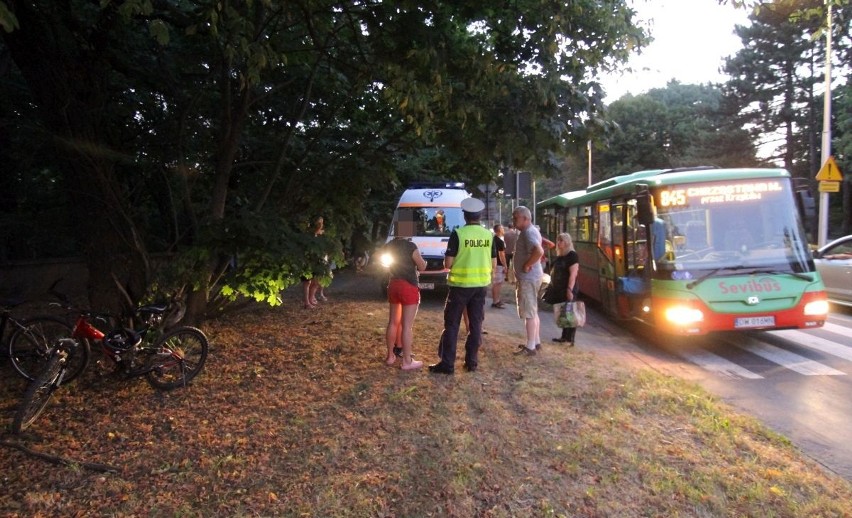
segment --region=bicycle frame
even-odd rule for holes
[[[15,327],[20,328],[22,327],[21,323],[22,319],[14,317],[12,314],[13,309],[22,302],[16,300],[16,301],[5,300],[0,302],[0,343],[4,344],[6,343],[7,327],[10,336],[14,331]]]
[[[77,317],[74,328],[72,332],[72,337],[78,339],[85,339],[101,341],[104,338],[105,334],[92,325],[89,321],[89,315],[82,314]]]
[[[186,386],[201,371],[207,358],[209,347],[208,339],[200,329],[188,326],[179,326],[168,330],[163,323],[168,305],[151,305],[137,308],[136,313],[145,324],[139,331],[118,327],[105,334],[91,323],[90,319],[113,316],[78,309],[74,327],[71,332],[71,338],[60,338],[50,349],[46,364],[28,388],[13,420],[13,432],[18,433],[30,425],[42,412],[54,391],[80,373],[85,365],[75,372],[68,371],[68,362],[76,350],[85,350],[88,358],[89,341],[98,341],[105,357],[113,363],[115,373],[121,374],[126,378],[144,376],[152,387],[159,390],[169,390]],[[142,342],[151,330],[163,331],[152,340]]]
[[[122,373],[127,377],[138,377],[163,368],[170,361],[179,362],[183,359],[172,352],[163,353],[159,352],[149,345],[142,344],[141,341],[145,339],[151,329],[158,328],[159,318],[146,321],[144,327],[138,330],[118,328],[108,333],[104,333],[92,324],[90,318],[100,316],[113,316],[111,315],[98,315],[88,312],[81,312],[77,317],[72,334],[73,339],[94,341],[98,342],[103,355],[117,365],[126,365]],[[140,341],[123,350],[107,343],[113,334],[125,332],[131,337],[140,339]],[[164,357],[158,362],[146,362],[141,365],[135,365],[135,358],[141,353],[150,357],[158,355],[169,356],[170,360]],[[165,311],[165,306],[152,311],[153,306],[137,309],[137,312],[146,309],[158,317]],[[130,356],[130,361],[122,357],[125,353]]]

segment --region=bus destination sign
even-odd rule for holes
[[[661,207],[671,207],[691,205],[707,205],[721,203],[731,203],[757,201],[762,200],[764,196],[783,191],[783,183],[776,181],[758,181],[754,182],[744,182],[720,184],[711,184],[687,186],[675,186],[658,191],[658,197]]]

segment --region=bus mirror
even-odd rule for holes
[[[654,215],[650,195],[647,191],[638,194],[636,198],[637,202],[637,216],[640,223],[648,227],[654,222]]]

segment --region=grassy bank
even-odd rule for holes
[[[6,516],[97,515],[130,516],[569,516],[574,517],[691,516],[852,516],[852,490],[846,481],[829,474],[751,418],[740,416],[695,386],[646,371],[636,371],[601,361],[591,353],[547,344],[544,353],[530,358],[512,355],[518,339],[492,332],[487,335],[479,372],[440,376],[385,366],[383,340],[386,306],[375,299],[338,293],[318,310],[302,310],[294,292],[282,308],[256,308],[204,326],[214,347],[205,370],[190,388],[159,395],[141,380],[113,383],[97,379],[92,368],[87,379],[66,388],[24,437],[3,436],[3,441],[76,461],[109,465],[115,472],[100,472],[75,464],[57,466],[8,446],[0,448],[4,490],[0,494],[0,513]],[[420,311],[416,327],[419,357],[430,360],[442,325],[439,311]],[[4,427],[12,420],[10,410],[25,387],[4,363],[0,372]]]

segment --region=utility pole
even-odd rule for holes
[[[831,129],[830,125],[831,113],[831,64],[832,42],[832,0],[825,0],[825,4],[827,8],[826,53],[825,62],[825,82],[824,107],[821,149],[821,164],[826,164],[831,155]],[[820,192],[819,214],[818,221],[818,246],[820,247],[827,243],[827,231],[829,207],[829,192]]]

